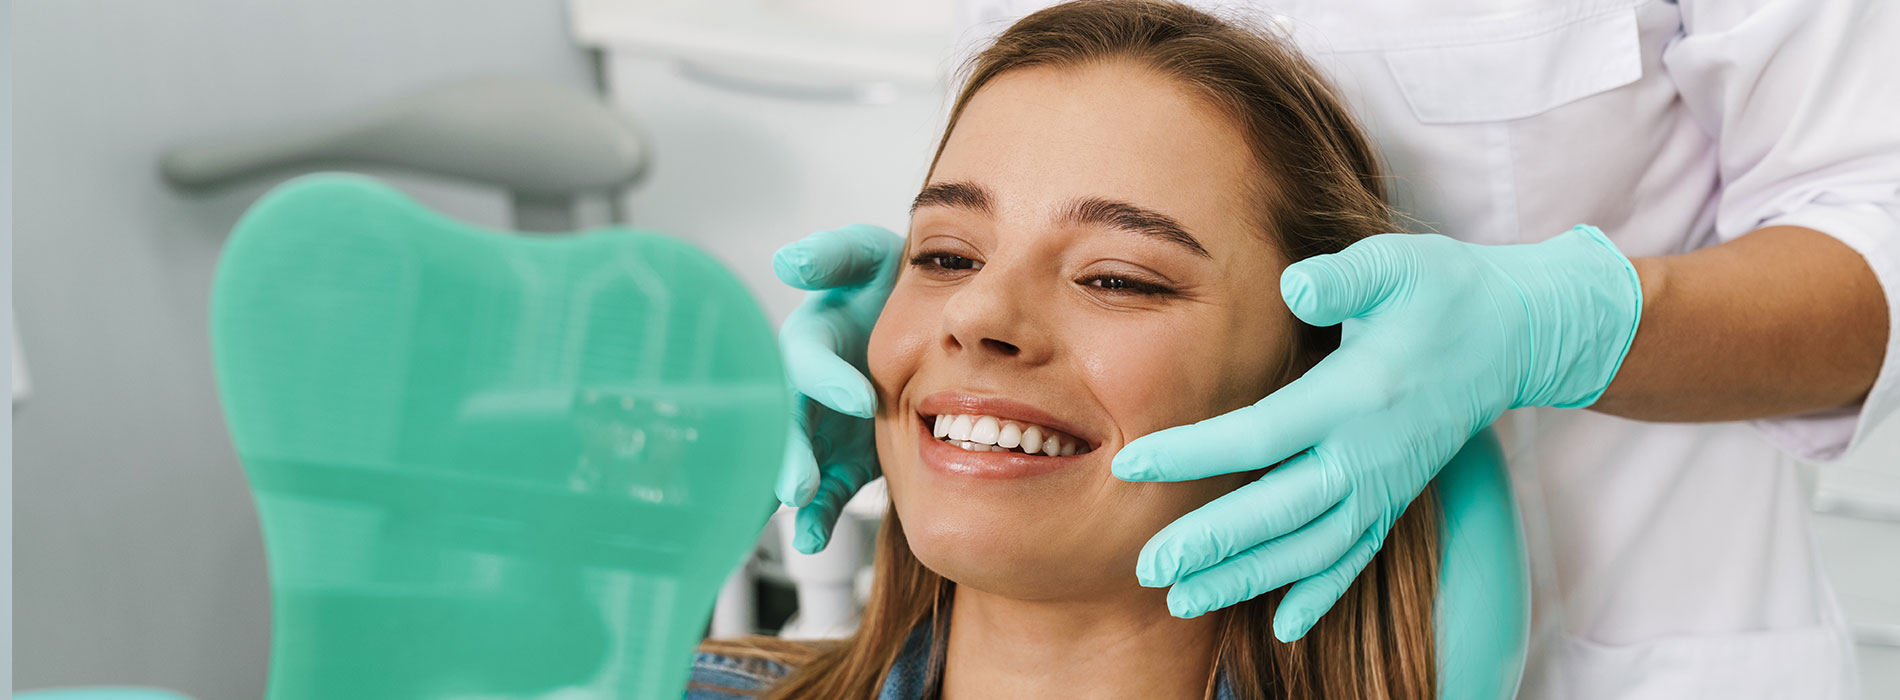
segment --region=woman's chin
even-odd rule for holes
[[[1118,584],[1137,585],[1134,575],[1134,558],[1130,555],[1118,578],[1111,563],[1097,560],[1102,553],[1087,544],[1050,536],[1047,525],[1036,527],[996,516],[959,518],[915,518],[904,514],[904,533],[914,555],[929,569],[958,584],[1005,597],[1028,600],[1065,598],[1114,587]]]

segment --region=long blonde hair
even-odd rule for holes
[[[1259,169],[1257,222],[1292,261],[1341,250],[1357,240],[1394,229],[1376,156],[1367,138],[1319,73],[1294,51],[1265,35],[1176,3],[1141,0],[1084,0],[1047,8],[1018,21],[972,61],[937,151],[938,157],[971,97],[1000,74],[1032,66],[1072,67],[1118,60],[1135,62],[1183,82],[1231,117],[1251,144]],[[1429,489],[1396,521],[1381,552],[1304,638],[1287,644],[1273,639],[1271,620],[1284,589],[1218,611],[1220,635],[1206,693],[1211,698],[1218,678],[1224,676],[1238,699],[1319,698],[1330,700],[1433,699],[1436,685],[1433,615],[1438,569],[1438,508]],[[876,544],[874,585],[857,633],[837,643],[806,645],[762,637],[705,643],[705,651],[779,661],[795,669],[763,695],[768,699],[809,700],[875,697],[913,629],[930,624],[935,631],[927,669],[929,696],[937,695],[944,659],[949,604],[956,585],[919,563],[907,544],[899,514],[893,509],[885,519]],[[1303,371],[1339,345],[1338,329],[1302,325],[1293,343]]]

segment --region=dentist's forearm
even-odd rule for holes
[[[1872,270],[1860,255],[1829,235],[1801,227],[1774,227],[1754,231],[1733,241],[1678,256],[1633,259],[1644,293],[1640,322],[1628,355],[1607,390],[1589,409],[1628,418],[1653,421],[1724,421],[1773,417],[1852,404],[1866,396],[1880,369],[1889,332],[1887,303]]]

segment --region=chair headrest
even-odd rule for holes
[[[1486,429],[1473,438],[1433,481],[1443,513],[1440,579],[1436,612],[1440,698],[1507,700],[1515,697],[1525,661],[1530,623],[1529,575],[1525,544],[1502,449],[1492,429]]]

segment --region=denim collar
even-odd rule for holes
[[[933,642],[932,625],[927,622],[912,631],[898,657],[893,664],[876,700],[923,700],[926,687],[933,679],[926,676],[930,652]],[[1215,700],[1235,700],[1235,695],[1223,671],[1216,686]]]

